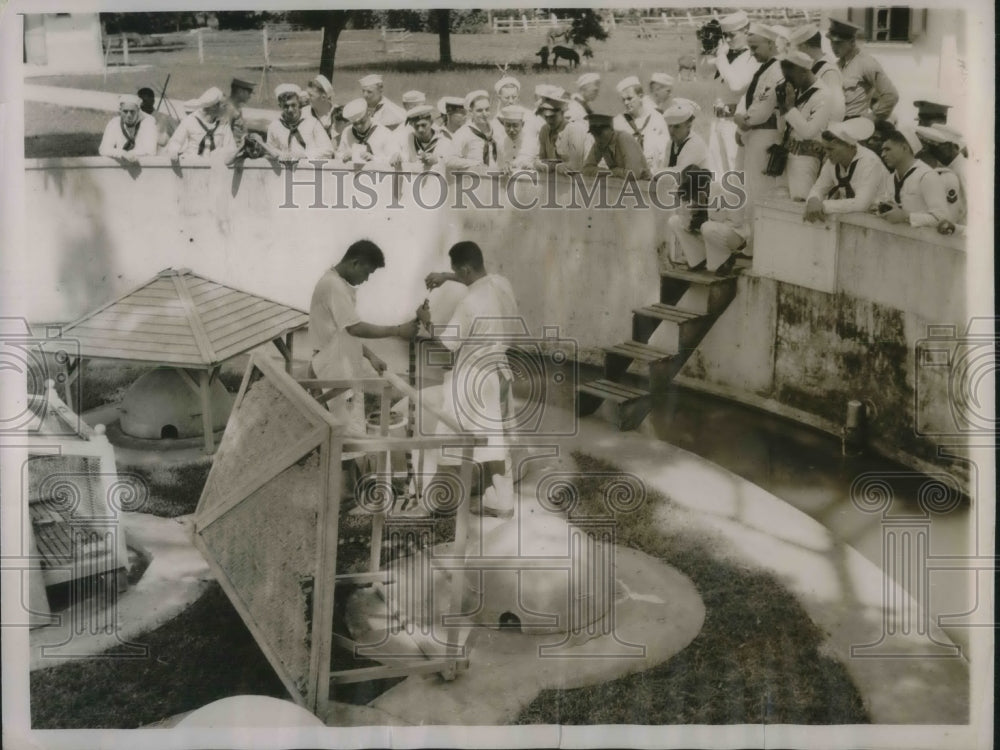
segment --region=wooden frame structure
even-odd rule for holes
[[[49,624],[49,610],[44,588],[93,576],[107,580],[118,594],[127,590],[128,552],[119,514],[125,503],[145,497],[137,487],[119,481],[113,447],[106,438],[103,424],[92,429],[60,399],[52,379],[46,381],[46,396],[34,398],[39,404],[39,427],[30,434],[28,445],[29,460],[23,468],[24,502],[30,513],[30,547],[39,560],[39,568],[32,568],[31,599],[33,626]]]
[[[206,454],[215,451],[210,388],[220,371],[222,362],[271,341],[285,359],[286,369],[291,370],[293,332],[308,325],[308,316],[305,312],[197,275],[187,269],[165,269],[149,281],[78,319],[62,330],[60,341],[74,341],[79,353],[65,361],[64,394],[71,409],[73,386],[81,376],[86,359],[117,359],[150,366],[173,367],[199,398],[202,412],[202,427]]]
[[[328,714],[333,685],[422,673],[440,673],[448,680],[469,663],[459,626],[448,626],[445,653],[417,660],[373,656],[379,666],[333,671],[331,665],[334,646],[355,650],[361,645],[333,631],[335,586],[343,584],[381,586],[390,583],[390,572],[380,569],[381,545],[388,507],[373,512],[369,569],[359,573],[336,573],[343,476],[342,461],[366,454],[377,454],[379,471],[384,471],[391,452],[449,447],[462,450],[461,487],[470,488],[473,447],[486,443],[486,438],[464,434],[452,417],[435,412],[456,434],[430,437],[393,437],[389,435],[389,396],[393,387],[415,401],[420,395],[400,378],[388,372],[368,380],[295,379],[271,359],[254,352],[241,385],[227,429],[195,513],[195,544],[205,557],[221,585],[294,700],[323,718]],[[383,408],[378,436],[348,436],[323,403],[347,387],[380,391]],[[466,492],[458,505],[452,554],[464,556],[469,532],[469,496]],[[449,612],[461,613],[464,577],[454,575],[449,593]]]

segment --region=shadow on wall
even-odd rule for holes
[[[52,170],[45,173],[46,182],[53,181],[61,196],[68,187],[67,182],[74,179],[79,183],[73,187],[81,203],[85,220],[76,225],[81,229],[76,234],[70,226],[65,231],[66,244],[63,252],[59,253],[58,293],[66,298],[64,309],[88,311],[111,298],[116,290],[112,265],[113,255],[110,238],[104,226],[104,216],[107,209],[101,190],[95,183],[90,170]]]

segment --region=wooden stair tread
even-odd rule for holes
[[[707,317],[708,316],[683,310],[675,306],[662,303],[655,303],[644,307],[633,309],[633,313],[644,316],[679,323],[683,323]]]
[[[736,277],[736,275],[717,276],[715,272],[704,270],[693,271],[687,268],[681,267],[675,267],[661,270],[660,277],[670,278],[702,285],[713,285],[725,283],[731,283]]]
[[[640,362],[653,362],[671,358],[676,355],[666,350],[651,346],[645,343],[631,340],[613,346],[604,348],[606,352],[633,359]]]
[[[577,387],[579,391],[603,398],[610,401],[620,403],[645,397],[650,395],[648,391],[640,389],[605,379],[599,379],[582,384]]]

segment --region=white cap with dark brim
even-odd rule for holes
[[[368,104],[363,98],[358,98],[352,100],[345,104],[342,113],[343,117],[352,123],[355,123],[364,117],[368,110]]]
[[[850,144],[856,144],[869,138],[874,134],[874,124],[870,119],[862,117],[857,117],[840,122],[830,123],[826,130],[839,140],[843,141]]]
[[[621,80],[616,86],[616,90],[619,94],[623,93],[626,89],[635,87],[636,88],[641,88],[641,84],[637,76],[630,76]]]
[[[723,33],[734,33],[746,28],[749,24],[749,17],[744,11],[739,10],[729,15],[725,16],[720,19],[720,26]]]

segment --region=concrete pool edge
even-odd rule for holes
[[[844,664],[863,697],[874,724],[966,724],[970,719],[970,665],[966,655],[944,658],[924,654],[929,641],[915,636],[895,639],[901,653],[883,657],[851,657],[851,647],[864,647],[884,640],[883,624],[891,613],[884,603],[887,598],[910,602],[910,597],[874,564],[848,544],[838,542],[824,526],[777,496],[713,463],[683,449],[639,433],[618,432],[609,424],[594,418],[581,419],[579,432],[566,447],[608,462],[643,479],[650,486],[675,502],[670,513],[658,508],[657,521],[661,525],[680,522],[729,542],[723,556],[774,573],[800,602],[813,622],[826,633],[824,652]],[[953,642],[933,623],[928,631],[933,640],[948,646]],[[789,538],[788,530],[805,538],[800,541]]]

